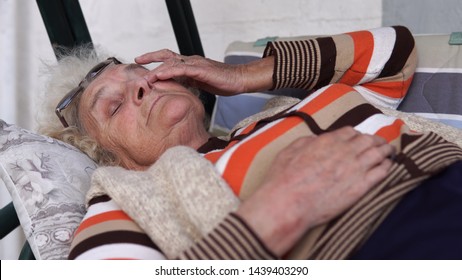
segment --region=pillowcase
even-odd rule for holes
[[[458,128],[462,129],[462,81],[462,45],[449,44],[450,34],[441,35],[414,35],[417,48],[418,63],[415,75],[408,93],[398,108],[398,110],[411,113]],[[226,134],[241,120],[260,111],[264,107],[267,100],[276,95],[284,95],[300,97],[300,90],[289,89],[280,90],[269,92],[264,92],[226,97],[218,96],[211,119],[211,133],[218,135]],[[287,37],[283,38],[271,37],[251,42],[234,41],[230,44],[225,53],[224,62],[232,64],[243,64],[260,58],[268,41],[302,40],[311,38],[314,36],[302,36],[300,37]]]
[[[0,178],[8,190],[11,196],[22,227],[36,259],[67,259],[73,235],[85,213],[85,196],[90,186],[90,176],[97,166],[92,160],[79,150],[72,146],[52,138],[37,134],[0,120]]]

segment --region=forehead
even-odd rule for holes
[[[130,74],[130,73],[139,71],[144,72],[148,71],[148,69],[147,68],[143,66],[138,64],[133,63],[131,64],[120,64],[115,66],[121,66],[126,74]]]
[[[127,78],[133,77],[133,74],[137,74],[141,73],[144,74],[144,72],[148,71],[148,69],[141,65],[133,63],[129,64],[121,64],[123,63],[117,64],[112,63],[100,71],[95,78],[89,83],[89,86],[93,84],[95,82],[103,79],[112,77]]]
[[[89,102],[92,103],[95,101],[92,101],[97,93],[109,87],[113,84],[130,80],[141,76],[148,72],[148,69],[141,65],[137,64],[112,64],[107,67],[92,81],[88,85],[85,89],[81,96],[81,104]]]
[[[144,66],[137,64],[111,64],[95,77],[93,81],[91,81],[85,90],[85,92],[99,84],[103,82],[114,81],[121,81],[133,79],[145,74],[148,70]]]

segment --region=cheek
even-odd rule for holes
[[[138,146],[137,142],[142,141],[143,132],[142,131],[135,119],[128,116],[121,116],[116,121],[112,122],[108,130],[106,130],[104,134],[107,134],[107,138],[112,146],[127,149],[132,146]]]
[[[141,127],[137,126],[136,122],[126,122],[122,129],[112,131],[111,136],[107,138],[107,143],[118,157],[122,159],[125,162],[137,163],[137,165],[149,166],[158,158],[158,146],[161,140],[162,139],[158,139],[157,135],[151,131]],[[128,126],[127,123],[131,123]]]
[[[98,122],[89,114],[80,114],[80,120],[84,130],[88,136],[104,147],[102,142],[104,137],[104,134],[100,132],[102,131],[98,124]]]
[[[165,96],[163,101],[158,112],[156,117],[161,124],[165,127],[170,127],[193,115],[200,118],[202,113],[201,112],[202,106],[199,100],[195,100],[195,98],[190,96]]]
[[[159,158],[162,153],[158,144],[153,138],[143,137],[139,138],[135,138],[127,139],[124,145],[126,149],[121,150],[120,152],[123,157],[125,157],[125,163],[130,163],[126,165],[130,169],[140,169],[135,167],[147,167],[151,165]]]
[[[163,111],[161,117],[165,118],[175,123],[183,119],[184,117],[191,108],[191,104],[188,99],[182,98],[171,98],[165,102],[164,110]]]

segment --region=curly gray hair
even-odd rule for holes
[[[49,78],[45,91],[42,96],[42,106],[38,116],[38,132],[70,144],[78,148],[86,154],[98,164],[103,165],[118,165],[119,162],[116,155],[100,146],[95,140],[89,137],[79,120],[77,108],[78,100],[70,105],[63,113],[70,124],[75,124],[68,127],[64,128],[55,113],[55,107],[64,95],[76,87],[92,67],[108,57],[100,51],[96,52],[91,45],[86,45],[76,48],[63,51],[56,65],[47,65],[47,71]]]

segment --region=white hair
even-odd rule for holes
[[[88,136],[80,123],[77,113],[77,106],[70,105],[64,112],[65,117],[69,124],[76,124],[65,129],[55,113],[56,105],[64,96],[79,84],[92,67],[109,57],[100,50],[95,51],[91,45],[85,45],[72,49],[62,51],[57,63],[50,65],[45,65],[48,78],[45,90],[40,96],[42,103],[39,111],[37,120],[38,126],[38,132],[68,143],[75,146],[84,152],[98,164],[110,165],[114,165],[118,163],[114,154],[104,149],[93,139]]]

